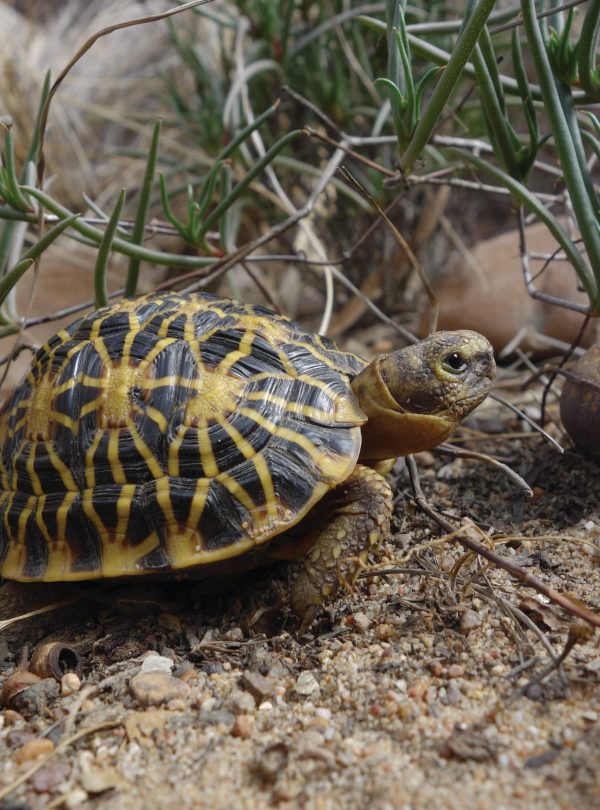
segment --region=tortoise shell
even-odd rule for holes
[[[85,316],[51,338],[35,355],[31,369],[0,411],[0,574],[8,579],[56,581],[177,572],[210,565],[260,549],[270,539],[297,523],[323,495],[352,472],[360,449],[360,426],[365,420],[349,381],[366,365],[359,357],[339,351],[335,344],[262,307],[239,304],[206,294],[182,295],[168,293],[124,301]]]

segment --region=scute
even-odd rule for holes
[[[84,317],[50,339],[35,356],[31,370],[0,411],[0,576],[22,580],[72,580],[178,571],[211,564],[250,552],[301,519],[325,493],[352,473],[360,446],[360,427],[365,418],[349,386],[349,379],[364,367],[363,361],[269,310],[227,301],[211,295],[158,294],[110,306]]]

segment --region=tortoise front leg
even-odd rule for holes
[[[335,597],[341,584],[354,584],[360,571],[365,565],[369,551],[384,541],[389,535],[393,503],[392,491],[388,483],[382,475],[372,468],[358,464],[351,476],[325,498],[309,518],[312,528],[299,542],[300,546],[309,547],[292,586],[291,598],[293,611],[301,618],[300,635],[309,627],[321,605]]]

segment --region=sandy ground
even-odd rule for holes
[[[10,676],[24,651],[51,639],[70,643],[83,659],[80,687],[66,696],[55,686],[19,711],[5,708],[0,718],[0,808],[156,808],[168,806],[215,808],[371,808],[375,810],[433,808],[589,808],[600,805],[597,765],[600,743],[600,659],[594,637],[583,638],[557,670],[548,665],[563,649],[572,621],[566,614],[501,572],[484,567],[450,541],[436,542],[440,532],[413,504],[405,472],[396,474],[397,508],[393,539],[353,593],[343,595],[300,640],[287,608],[287,568],[259,571],[228,593],[206,596],[197,586],[149,583],[106,591],[86,586],[84,602],[7,627],[0,636],[0,675]],[[596,564],[600,522],[597,502],[600,468],[571,451],[561,456],[536,438],[506,438],[484,446],[510,462],[534,487],[534,497],[528,500],[505,477],[481,462],[421,454],[421,476],[427,497],[445,515],[467,517],[509,539],[496,549],[559,591],[600,608],[600,578]],[[6,584],[0,590],[2,617],[49,602],[57,594]],[[493,405],[481,412],[476,426],[511,432],[520,426]],[[82,585],[65,596],[82,596]]]

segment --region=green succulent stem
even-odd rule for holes
[[[94,273],[94,282],[95,302],[97,309],[107,305],[109,300],[106,279],[108,262],[113,242],[126,198],[126,190],[122,189],[112,214],[108,222],[98,249]]]
[[[578,53],[578,71],[581,85],[588,94],[600,101],[600,83],[596,61],[598,54],[598,38],[600,31],[600,0],[589,0],[579,40]]]
[[[445,106],[461,78],[465,67],[476,43],[495,4],[496,0],[480,0],[466,24],[453,52],[434,89],[427,105],[416,127],[412,138],[400,160],[403,171],[408,174],[429,142]]]
[[[488,69],[488,62],[484,58],[480,44],[476,44],[473,50],[473,63],[476,71],[478,84],[491,142],[492,142],[496,156],[511,176],[521,179],[521,172],[515,151],[513,139],[509,130],[510,125],[507,120],[499,89]]]
[[[159,265],[172,266],[190,269],[212,265],[217,260],[213,257],[181,255],[152,250],[139,245],[135,245],[119,236],[113,240],[113,249],[124,255],[137,257],[144,261]],[[23,191],[40,201],[45,209],[58,216],[61,220],[73,216],[72,212],[57,202],[46,193],[33,186],[24,186]],[[99,244],[103,236],[103,231],[78,219],[71,223],[73,229],[86,239],[95,244]]]
[[[150,200],[157,161],[161,126],[162,121],[158,120],[154,127],[135,217],[131,240],[133,244],[141,245],[144,239],[146,223],[150,205]],[[131,297],[135,295],[137,287],[141,262],[138,257],[132,256],[130,260],[125,285],[125,297]],[[117,217],[113,230],[111,241],[114,236],[119,217]],[[123,201],[124,203],[124,192],[122,192]]]
[[[580,258],[574,266],[589,297],[593,314],[600,314],[600,230],[598,216],[591,201],[587,184],[583,174],[577,149],[573,142],[572,132],[564,112],[559,89],[553,75],[545,44],[537,18],[534,0],[520,0],[524,27],[540,85],[546,111],[553,135],[556,150],[563,173],[565,184],[569,193],[591,269]]]

